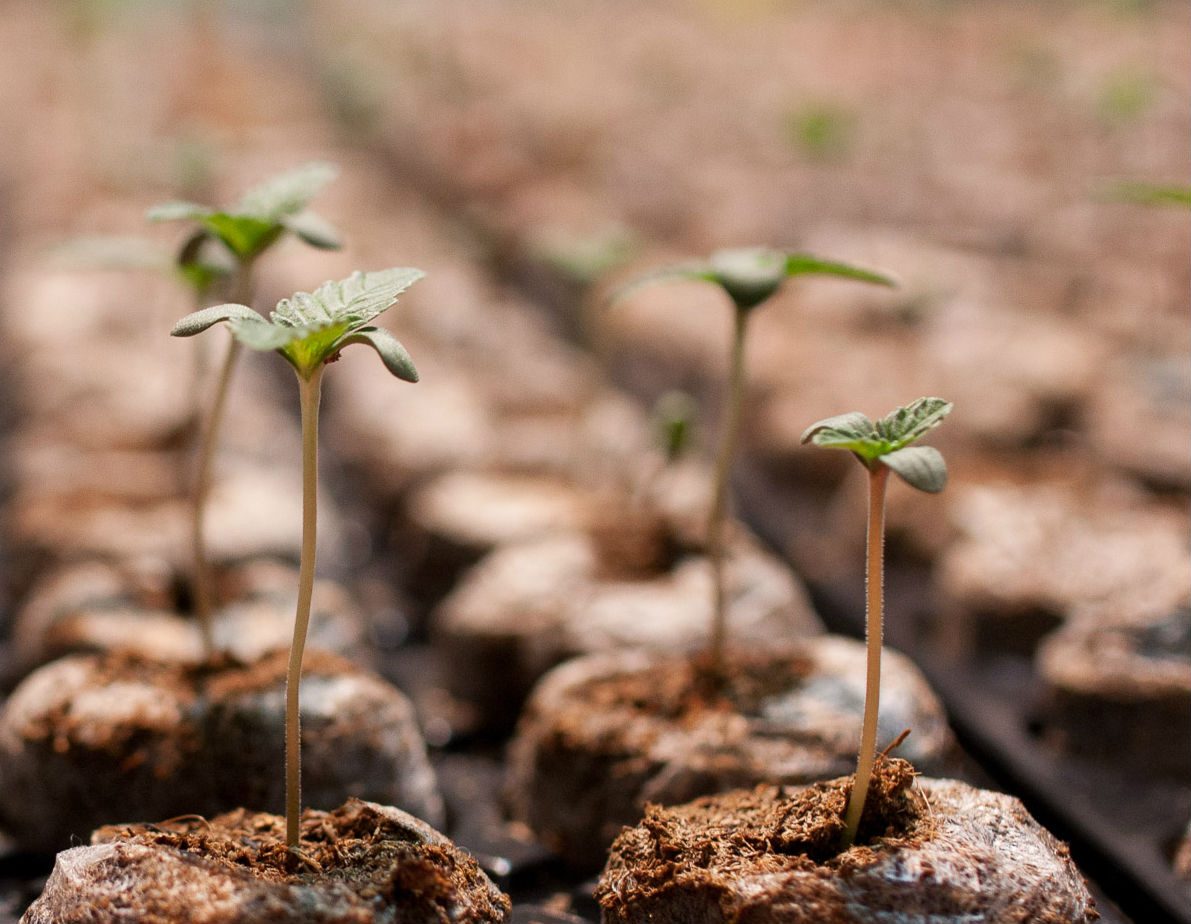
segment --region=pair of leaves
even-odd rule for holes
[[[712,282],[723,288],[739,311],[747,311],[761,304],[774,295],[788,278],[801,275],[824,275],[893,287],[896,283],[890,278],[877,272],[837,261],[826,260],[806,253],[792,253],[759,247],[725,249],[714,252],[706,261],[686,263],[660,269],[631,282],[615,295],[616,300],[649,283],[669,279],[694,279]]]
[[[329,163],[314,162],[276,176],[249,190],[232,209],[220,210],[185,201],[172,201],[153,206],[146,215],[150,221],[159,222],[187,220],[198,222],[206,233],[220,240],[242,261],[254,259],[288,230],[307,243],[321,249],[338,249],[341,245],[339,234],[328,222],[307,208],[314,196],[338,174],[337,168]]]
[[[174,336],[185,337],[196,335],[221,322],[227,322],[233,336],[249,348],[260,351],[278,351],[305,378],[309,378],[319,366],[336,358],[340,350],[349,345],[360,343],[373,347],[393,376],[415,383],[419,377],[411,358],[403,345],[387,331],[369,323],[395,303],[399,295],[424,276],[421,270],[410,268],[393,268],[369,273],[356,272],[344,280],[326,282],[312,293],[300,292],[279,302],[267,320],[248,306],[233,303],[210,307],[190,314],[178,321],[170,333]]]
[[[938,397],[924,397],[897,409],[875,422],[862,413],[852,412],[827,418],[813,424],[804,431],[800,441],[823,447],[852,451],[870,470],[876,463],[884,464],[914,488],[936,494],[945,486],[947,478],[945,461],[940,453],[932,447],[920,447],[910,445],[939,425],[952,409],[952,403]]]

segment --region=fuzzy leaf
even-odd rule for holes
[[[253,217],[270,224],[278,224],[282,218],[302,212],[318,192],[338,175],[338,170],[334,165],[322,162],[312,162],[272,177],[245,193],[233,213]]]
[[[241,259],[255,258],[279,238],[284,228],[279,224],[265,221],[255,217],[224,212],[210,212],[201,219],[202,223],[210,232],[221,240]]]
[[[893,279],[880,273],[843,263],[824,260],[809,254],[794,253],[786,256],[785,275],[792,276],[809,274],[827,275],[891,287],[895,287],[896,283]]]
[[[873,423],[867,416],[859,412],[850,412],[823,419],[813,424],[805,430],[801,436],[801,443],[805,444],[809,442],[821,447],[846,449],[855,452],[860,452],[862,448],[868,448],[876,435]]]
[[[405,347],[387,330],[374,327],[365,327],[344,337],[338,345],[338,349],[357,343],[366,344],[375,350],[390,373],[398,378],[411,383],[417,382],[419,377],[413,361]]]
[[[909,446],[882,455],[878,458],[912,487],[928,493],[937,493],[943,490],[947,481],[947,470],[944,458],[936,448],[924,446]]]
[[[194,312],[180,319],[171,330],[171,336],[184,337],[194,336],[223,321],[233,322],[235,326],[246,323],[268,324],[255,310],[240,304],[230,303],[211,307]]]
[[[895,410],[875,424],[876,431],[882,438],[890,442],[894,448],[900,448],[908,445],[939,425],[952,409],[952,403],[938,397],[924,397],[915,400],[908,405]]]
[[[184,220],[201,220],[210,214],[212,210],[206,207],[188,201],[168,201],[150,207],[146,213],[147,220],[151,222],[164,222]]]
[[[283,217],[280,222],[285,228],[308,244],[319,249],[336,250],[342,248],[342,241],[337,229],[322,217],[311,211],[307,210],[296,215]]]
[[[369,323],[392,305],[400,294],[424,276],[423,271],[413,268],[395,268],[371,273],[356,272],[344,280],[326,282],[312,293],[297,293],[291,298],[280,301],[270,317],[274,323],[295,327],[318,328],[341,322],[356,328]]]
[[[318,332],[309,328],[274,324],[259,317],[253,318],[247,317],[235,320],[229,326],[236,339],[251,349],[264,352],[284,349]],[[342,334],[342,329],[332,332],[331,339],[333,340]]]

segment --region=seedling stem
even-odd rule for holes
[[[193,493],[192,540],[194,561],[193,590],[195,616],[199,626],[205,655],[209,658],[215,653],[213,622],[213,609],[209,561],[207,553],[205,524],[207,503],[211,487],[215,454],[231,383],[242,347],[236,337],[230,337],[220,370],[212,403],[200,444],[198,463]],[[251,275],[253,259],[238,262],[236,274],[234,300],[241,304],[250,305],[252,298],[252,282]]]
[[[884,513],[889,468],[877,461],[869,471],[869,485],[866,554],[866,687],[860,746],[854,783],[845,814],[845,849],[854,842],[867,795],[876,753],[883,637]]]
[[[728,499],[732,467],[739,436],[740,419],[744,395],[745,339],[748,316],[748,310],[737,308],[733,311],[734,323],[730,357],[729,388],[725,422],[714,473],[714,485],[707,530],[707,543],[713,583],[713,617],[710,640],[711,665],[715,676],[723,676],[727,629],[726,604],[726,590],[724,576],[724,528],[727,517]]]
[[[299,840],[299,822],[301,803],[300,705],[299,696],[302,665],[310,618],[317,546],[318,423],[323,365],[319,364],[306,379],[298,372],[301,411],[302,447],[303,508],[299,585],[293,638],[287,671],[285,755],[286,761],[286,833],[288,846],[296,847]]]

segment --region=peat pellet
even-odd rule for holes
[[[842,850],[843,815],[852,782],[850,776],[801,788],[768,785],[711,796],[672,808],[650,805],[642,822],[617,837],[597,891],[605,924],[684,924],[737,921],[753,924],[857,924],[872,921],[929,921],[933,924],[1018,924],[1080,924],[1098,919],[1093,901],[1066,848],[1031,818],[1017,799],[950,780],[916,779],[909,763],[895,759],[878,764],[855,845]]]
[[[0,825],[27,849],[53,852],[102,824],[137,818],[163,818],[190,812],[210,816],[244,804],[277,811],[283,804],[284,685],[287,654],[279,651],[255,663],[243,664],[227,657],[195,665],[153,662],[121,653],[69,656],[36,670],[13,692],[0,715]],[[307,651],[302,686],[303,798],[308,806],[327,808],[354,794],[395,804],[435,824],[442,820],[442,802],[410,702],[394,687],[331,654]]]
[[[431,633],[446,663],[446,682],[451,693],[475,707],[492,727],[510,725],[532,684],[544,673],[567,658],[580,654],[643,646],[651,650],[694,651],[706,644],[711,618],[712,595],[710,562],[702,554],[659,555],[657,545],[642,538],[638,543],[622,530],[608,533],[619,543],[613,547],[591,532],[564,532],[498,548],[471,570],[431,617]],[[725,565],[725,580],[734,638],[765,644],[817,634],[823,630],[801,584],[785,565],[764,551],[743,532],[735,532],[730,540]],[[642,556],[657,566],[640,568]]]
[[[44,891],[22,919],[29,924],[80,924],[102,920],[134,920],[142,924],[174,924],[184,909],[201,909],[204,924],[248,924],[264,920],[302,924],[431,924],[448,920],[456,924],[501,924],[509,919],[511,903],[478,867],[474,859],[429,825],[397,809],[354,799],[332,811],[305,810],[301,823],[300,850],[286,849],[284,818],[240,809],[209,820],[191,817],[155,824],[133,824],[97,829],[90,845],[61,852]]]
[[[707,794],[767,781],[794,784],[836,776],[854,769],[862,715],[865,653],[862,643],[834,636],[823,636],[787,645],[730,653],[724,681],[714,683],[695,659],[627,650],[568,661],[543,678],[530,697],[509,750],[508,796],[513,817],[525,823],[576,869],[596,869],[620,827],[638,822],[647,802],[672,804]],[[878,739],[882,746],[892,743],[906,728],[912,732],[897,751],[924,767],[939,769],[950,755],[951,739],[942,708],[916,668],[903,655],[885,652]]]

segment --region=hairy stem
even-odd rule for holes
[[[885,495],[889,469],[878,460],[869,471],[869,490],[866,553],[866,639],[867,661],[865,703],[857,768],[845,815],[844,848],[850,846],[856,838],[869,787],[876,752],[883,634],[883,579]]]
[[[717,676],[723,676],[726,641],[726,592],[724,576],[724,543],[723,539],[732,464],[735,454],[744,394],[744,353],[747,312],[737,308],[734,313],[734,324],[730,361],[728,397],[724,430],[715,468],[713,494],[707,529],[707,550],[711,565],[713,588],[713,608],[710,641],[710,653],[712,668]]]
[[[301,807],[300,686],[303,658],[310,617],[316,558],[317,533],[318,419],[323,368],[320,364],[307,380],[299,376],[302,433],[303,479],[303,512],[299,586],[293,638],[288,665],[286,685],[285,761],[286,765],[286,831],[287,847],[297,847],[299,840],[299,822]]]
[[[193,584],[192,589],[195,617],[199,626],[205,655],[209,658],[215,653],[213,626],[213,595],[211,589],[210,569],[206,546],[205,517],[211,486],[215,455],[231,383],[241,350],[239,342],[231,337],[220,370],[212,403],[201,440],[192,501]],[[238,265],[233,297],[242,304],[249,304],[252,292],[251,279],[251,260]]]

